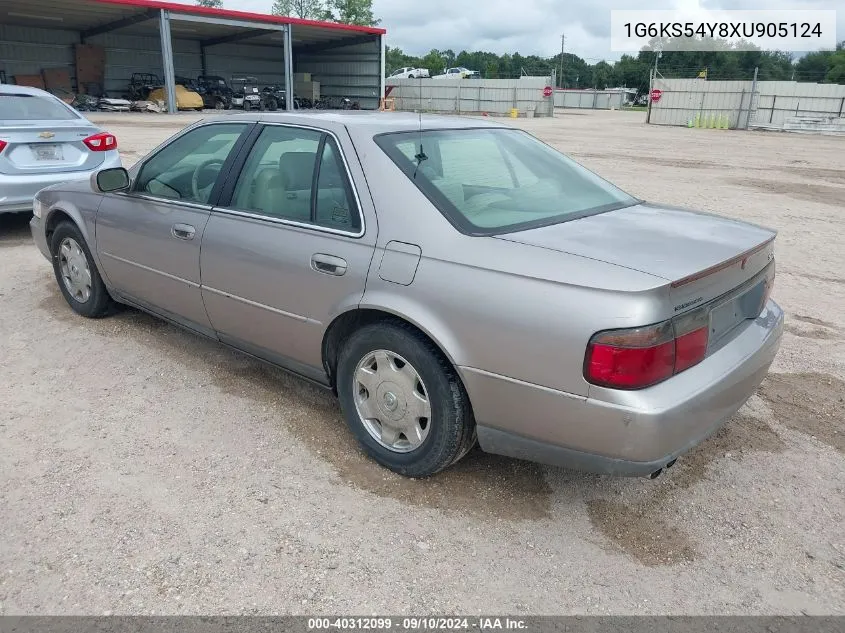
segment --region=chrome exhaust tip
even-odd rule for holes
[[[649,476],[649,478],[653,480],[659,477],[663,472],[663,468],[662,468],[652,472]]]

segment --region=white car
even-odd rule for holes
[[[0,84],[0,214],[8,212],[27,212],[33,210],[33,198],[38,191],[51,185],[73,181],[87,181],[97,170],[121,167],[117,137],[97,127],[75,110],[50,93],[39,89],[23,86]]]
[[[435,79],[453,79],[476,78],[480,77],[478,71],[473,71],[463,67],[454,67],[452,68],[447,68],[443,74],[434,76]]]
[[[389,77],[398,79],[405,78],[413,79],[418,78],[429,78],[430,74],[428,69],[424,68],[404,67],[405,68],[400,68],[393,72]]]

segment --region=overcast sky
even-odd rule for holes
[[[432,49],[477,50],[550,56],[560,51],[561,33],[566,35],[566,50],[592,62],[602,59],[615,60],[621,55],[609,50],[610,9],[669,9],[700,5],[710,8],[739,9],[838,9],[838,41],[845,39],[845,9],[842,0],[699,0],[613,0],[374,0],[374,12],[388,32],[387,45],[400,47],[407,53],[421,55]],[[223,0],[226,8],[269,13],[273,0]]]

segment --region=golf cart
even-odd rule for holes
[[[196,81],[197,91],[202,97],[206,108],[211,108],[219,110],[228,109],[232,106],[233,91],[224,78],[219,76],[207,75],[199,75]]]
[[[262,92],[259,88],[257,78],[249,76],[233,76],[232,81],[232,88],[233,92],[232,103],[232,107],[237,107],[245,110],[256,109],[265,109],[266,103]]]

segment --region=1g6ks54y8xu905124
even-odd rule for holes
[[[477,441],[485,451],[605,473],[641,476],[661,470],[728,420],[756,390],[775,356],[782,333],[783,312],[769,299],[775,272],[773,231],[730,219],[642,202],[623,192],[526,133],[495,123],[452,118],[359,112],[238,116],[200,122],[166,142],[129,171],[106,170],[89,182],[51,187],[38,195],[32,229],[38,247],[53,263],[59,287],[73,310],[88,317],[104,316],[113,302],[134,305],[336,390],[348,425],[367,453],[384,466],[408,476],[429,476],[459,460]]]

